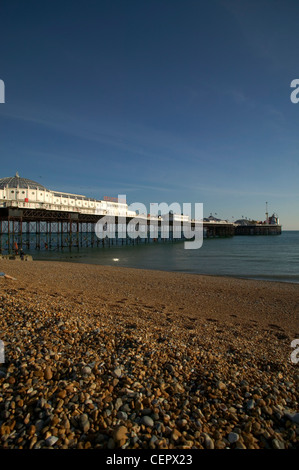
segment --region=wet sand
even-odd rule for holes
[[[259,281],[70,263],[2,260],[0,269],[17,280],[0,279],[1,311],[0,339],[5,343],[5,364],[0,365],[1,406],[2,412],[0,420],[1,448],[118,448],[292,448],[297,446],[298,409],[297,392],[298,366],[290,361],[292,339],[299,338],[299,286],[295,284]]]

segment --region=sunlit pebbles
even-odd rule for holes
[[[28,292],[17,283],[11,284],[1,284],[0,298],[1,338],[5,346],[6,362],[0,365],[0,444],[2,448],[39,449],[78,448],[181,449],[256,449],[263,448],[285,449],[298,447],[297,368],[285,359],[281,340],[269,333],[270,344],[262,340],[268,334],[257,329],[245,332],[236,322],[225,329],[225,324],[209,321],[210,315],[195,320],[169,312],[166,316],[158,304],[162,299],[154,299],[150,313],[137,299],[125,306],[121,302],[111,307],[104,302],[78,302],[57,290],[56,294],[31,288]]]

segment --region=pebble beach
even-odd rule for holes
[[[299,365],[291,360],[291,342],[299,336],[299,284],[294,284],[143,270],[73,263],[34,261],[1,260],[0,270],[12,276],[17,280],[0,278],[0,339],[4,344],[5,362],[0,364],[0,447],[10,449],[291,449],[298,448],[299,426],[298,383]]]

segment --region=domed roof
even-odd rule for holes
[[[25,189],[30,188],[28,189],[46,190],[46,188],[42,185],[32,180],[25,178],[20,177],[18,173],[16,173],[16,175],[12,177],[8,177],[2,178],[0,180],[0,189],[9,188],[17,188],[17,187]]]

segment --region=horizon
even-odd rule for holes
[[[152,0],[141,4],[136,0],[128,2],[65,1],[42,5],[17,0],[13,3],[3,2],[0,8],[0,83],[5,84],[5,100],[0,101],[0,128],[1,178],[12,176],[18,171],[21,176],[38,182],[50,190],[68,192],[98,199],[126,194],[128,203],[139,201],[148,206],[153,202],[203,203],[204,217],[212,216],[231,221],[246,218],[264,221],[266,200],[269,214],[277,213],[284,231],[299,230],[297,210],[299,171],[298,103],[291,99],[293,81],[299,78],[295,45],[298,41],[299,33],[296,22],[299,6],[293,1],[230,1],[214,0],[207,2],[189,0],[185,2]]]

